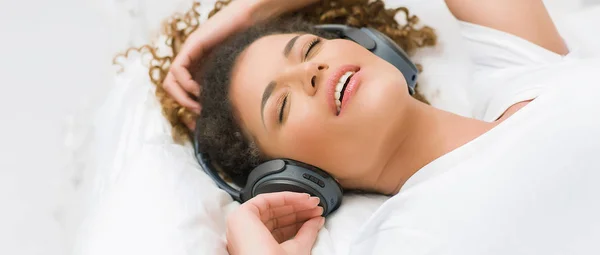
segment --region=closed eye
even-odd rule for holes
[[[315,38],[309,43],[306,51],[304,55],[304,59],[305,61],[308,57],[308,56],[312,49],[320,43],[321,43],[321,39],[317,37],[318,38]]]
[[[283,122],[284,112],[286,105],[288,102],[289,93],[285,93],[287,94],[284,94],[283,99],[280,105],[278,114],[279,118],[279,123],[282,124]]]

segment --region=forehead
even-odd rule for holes
[[[256,96],[255,93],[264,91],[265,87],[273,80],[278,72],[288,63],[283,53],[287,43],[298,34],[277,34],[262,37],[257,40],[241,53],[235,64],[233,71],[231,88],[233,96],[240,92],[248,96]]]
[[[277,73],[281,71],[289,63],[283,53],[287,43],[298,34],[276,34],[262,37],[254,42],[240,54],[233,70],[230,91],[230,96],[233,104],[238,112],[243,123],[246,128],[253,129],[257,127],[255,123],[261,123],[261,103],[263,93],[268,84],[276,78]]]
[[[247,72],[252,72],[257,69],[262,69],[265,65],[282,63],[285,59],[283,52],[289,41],[299,34],[276,34],[262,37],[258,39],[247,47],[240,55],[236,63],[235,74],[244,74]]]

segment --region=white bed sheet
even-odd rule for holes
[[[81,181],[69,217],[70,234],[75,254],[224,254],[224,216],[237,206],[225,193],[217,189],[195,164],[189,147],[176,145],[170,141],[170,128],[160,113],[159,107],[153,96],[153,86],[147,79],[147,71],[136,58],[132,56],[125,72],[117,77],[114,88],[106,101],[94,117],[93,127],[80,126],[72,135],[83,142],[72,148],[79,150],[77,162],[81,166],[77,176]],[[440,0],[395,0],[386,2],[390,6],[402,4],[410,7],[412,12],[419,15],[424,23],[437,29],[440,40],[438,47],[421,51],[415,57],[416,61],[424,65],[425,71],[421,77],[421,87],[434,106],[468,116],[472,113],[462,85],[469,81],[469,63],[458,32],[458,25]],[[313,254],[346,254],[352,237],[373,212],[386,200],[385,196],[356,194],[345,196],[343,206],[328,219],[324,229],[320,233]],[[588,31],[597,31],[600,20],[600,7],[562,17],[557,25],[570,44],[579,46],[582,55],[600,53],[595,46],[600,44],[600,35]],[[155,17],[165,17],[177,10],[185,10],[189,1],[181,0],[177,4],[139,1],[127,8],[154,6],[142,12],[138,12],[136,18],[123,23],[126,30],[137,31],[137,39],[121,40],[122,44],[138,45],[156,34],[148,27],[157,27],[159,23]],[[212,5],[212,1],[204,6],[204,13]]]

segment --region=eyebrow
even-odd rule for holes
[[[264,116],[264,108],[267,102],[276,86],[276,82],[275,81],[271,81],[266,87],[263,93],[262,99],[261,102],[261,117],[263,124],[263,126],[267,126],[265,125]],[[294,45],[297,40],[301,35],[298,35],[289,40],[285,47],[284,46],[283,54],[286,58],[290,56],[289,55],[294,46]]]
[[[261,105],[261,117],[263,124],[263,126],[267,126],[265,125],[264,116],[264,108],[266,103],[270,97],[273,91],[276,86],[276,82],[275,81],[271,81],[267,86],[264,91],[263,93]]]
[[[295,43],[300,36],[301,35],[296,35],[298,36],[293,37],[286,45],[284,49],[283,54],[286,58],[288,57]]]

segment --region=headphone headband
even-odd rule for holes
[[[197,138],[199,132],[196,129],[194,132],[194,138],[192,142],[194,149],[194,153],[196,158],[204,172],[216,183],[219,188],[225,191],[230,195],[231,195],[234,200],[238,202],[243,203],[240,191],[234,188],[227,183],[220,177],[218,172],[215,168],[210,159],[208,153],[201,152],[199,147],[198,140],[198,136]],[[198,127],[198,124],[195,126]]]

